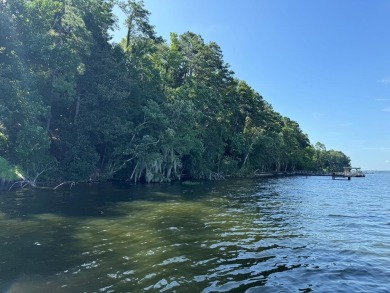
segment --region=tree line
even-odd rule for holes
[[[217,179],[227,175],[244,176],[257,172],[307,170],[319,170],[338,171],[350,164],[350,159],[340,151],[328,150],[320,143],[312,145],[298,123],[276,112],[268,102],[244,81],[238,79],[225,61],[220,47],[214,42],[206,43],[200,35],[190,32],[182,34],[171,33],[169,42],[156,35],[142,1],[78,0],[0,0],[0,179],[15,180],[17,176],[24,178],[35,178],[39,175],[46,180],[103,180],[112,179],[136,182],[167,182],[184,178],[205,179]],[[120,44],[112,43],[110,33],[118,25],[113,10],[114,5],[118,5],[126,15],[127,33]]]

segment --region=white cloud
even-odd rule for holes
[[[390,76],[388,76],[383,78],[379,80],[378,81],[378,82],[386,84],[390,84]]]
[[[378,98],[374,100],[378,101],[390,101],[390,99],[388,98]]]
[[[389,107],[382,109],[382,111],[389,112],[390,112],[390,107]]]
[[[386,160],[385,163],[388,164],[390,163],[390,161],[388,160]]]

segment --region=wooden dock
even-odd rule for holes
[[[353,177],[365,177],[365,175],[361,168],[353,167],[344,167],[344,171],[342,172],[335,172],[313,171],[306,171],[300,170],[302,171],[284,172],[264,173],[264,175],[262,174],[255,174],[258,176],[267,176],[265,175],[272,176],[307,176],[305,177],[312,176],[325,176],[332,177],[333,180],[337,178],[345,178],[349,180]]]
[[[362,168],[352,167],[344,167],[344,172],[333,172],[331,176],[334,181],[337,177],[347,178],[349,180],[351,180],[352,177],[365,177],[365,175],[361,169]]]
[[[345,178],[349,180],[353,177],[365,177],[365,175],[361,169],[362,168],[350,167],[344,167],[344,171],[342,172],[336,172],[314,171],[308,171],[300,170],[302,171],[284,172],[261,172],[254,174],[254,176],[259,177],[264,177],[285,176],[325,176],[332,177],[333,180],[337,178]]]

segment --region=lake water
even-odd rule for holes
[[[109,184],[78,185],[70,190],[68,185],[58,190],[22,190],[0,193],[0,292],[251,292],[390,292],[390,173],[380,172],[349,180],[333,180],[329,177],[296,177],[206,182],[197,185],[171,184],[159,184],[128,186],[113,186]]]

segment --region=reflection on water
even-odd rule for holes
[[[387,173],[349,181],[333,181],[325,177],[268,179],[213,182],[196,185],[170,184],[120,187],[107,184],[93,185],[80,185],[71,190],[65,188],[55,192],[48,190],[21,191],[0,194],[0,291],[11,292],[241,292],[260,292],[361,291],[388,291],[390,282],[390,236],[389,229],[390,203],[388,179]]]

